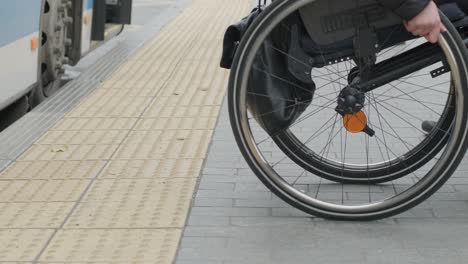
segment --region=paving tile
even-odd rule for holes
[[[233,199],[215,198],[196,198],[194,202],[194,206],[199,207],[231,207],[234,205],[234,201]]]
[[[50,145],[34,145],[22,155],[19,159],[21,161],[43,161],[54,160],[67,161],[72,160],[76,161],[89,160],[106,160],[110,159],[112,155],[117,149],[119,145],[58,145],[52,144]]]
[[[179,238],[181,231],[176,229],[170,230],[144,229],[108,229],[104,230],[60,230],[54,238],[40,259],[40,261],[51,262],[120,262],[128,263],[130,262],[143,263],[170,263],[176,251],[178,238]]]
[[[247,217],[254,216],[267,216],[271,215],[271,210],[268,208],[239,208],[219,207],[196,207],[192,208],[191,215],[196,216],[249,216]]]
[[[203,169],[203,175],[223,175],[232,176],[237,174],[237,169],[235,168],[212,168],[205,166]],[[211,148],[210,151],[212,151]]]
[[[219,190],[232,191],[235,189],[236,185],[232,183],[217,183],[213,182],[215,183],[206,183],[199,187],[200,190]]]
[[[145,179],[135,180],[100,180],[96,181],[92,188],[66,224],[65,228],[144,228],[183,227],[185,223],[187,215],[191,202],[193,190],[196,182],[196,178],[182,179],[161,179],[149,180]]]
[[[198,177],[203,163],[203,159],[170,159],[148,160],[139,160],[133,159],[131,160],[112,160],[104,171],[99,177],[102,178],[115,178],[125,179],[127,178],[132,179],[139,178],[137,179],[150,178],[179,178],[177,177],[189,178]]]
[[[115,202],[119,202],[132,200],[139,201],[154,201],[158,200],[165,201],[177,201],[177,199],[184,200],[190,200],[197,180],[196,178],[156,178],[154,179],[102,179],[96,180],[91,188],[88,192],[83,201],[86,202],[100,201]]]
[[[198,261],[200,260],[191,260],[183,261],[185,260],[181,260],[176,263],[185,264],[219,264],[219,261],[202,260]]]
[[[53,233],[54,229],[0,229],[0,261],[3,262],[17,263],[17,261],[32,262],[39,253],[43,246]]]
[[[259,179],[255,177],[249,176],[237,176],[217,175],[204,175],[201,180],[202,183],[209,182],[221,182],[242,183],[252,183],[256,184],[261,183]]]
[[[161,117],[159,118],[145,118],[140,120],[136,126],[136,130],[188,130],[195,129],[200,130],[204,130],[215,127],[216,117],[201,117],[179,118],[175,118]]]
[[[77,107],[67,114],[66,117],[76,118],[77,117],[83,117],[87,118],[98,117],[110,117],[115,118],[120,117],[131,118],[140,116],[141,112],[150,104],[152,98],[144,97],[111,97],[107,98],[102,96],[95,98],[90,95],[91,100],[86,100]]]
[[[302,217],[310,218],[314,217],[297,209],[289,207],[284,207],[286,208],[272,208],[272,215],[278,217]]]
[[[436,208],[432,209],[433,213],[434,216],[444,218],[468,218],[468,209],[465,205],[465,207],[451,208]]]
[[[32,179],[84,179],[93,178],[105,167],[105,162],[96,160],[97,161],[18,161],[14,163],[1,173],[0,174],[0,179],[4,180],[19,179],[17,180]]]
[[[126,136],[128,132],[124,130],[98,130],[94,131],[90,130],[79,130],[63,131],[51,130],[44,135],[38,142],[38,144],[53,145],[74,145],[78,144],[93,145],[107,145],[118,144],[122,142]]]
[[[230,222],[232,226],[239,227],[276,227],[281,228],[289,226],[293,227],[299,225],[309,225],[313,223],[311,219],[306,217],[230,217]]]
[[[73,206],[73,202],[52,202],[48,203],[42,202],[30,202],[28,203],[0,203],[0,229],[3,228],[59,228],[63,221]]]
[[[468,201],[468,192],[455,192],[453,193],[436,193],[427,200],[434,201]]]
[[[89,131],[112,130],[130,130],[135,124],[138,118],[113,117],[109,118],[91,117],[86,118],[82,117],[78,117],[72,118],[64,118],[57,123],[51,130],[56,131],[71,131],[75,130],[80,131],[84,131],[91,130]]]
[[[216,190],[198,190],[197,194],[196,195],[197,198],[219,198],[236,199],[240,199],[248,197],[252,199],[271,199],[272,195],[271,193],[267,192],[238,192],[234,191]]]
[[[77,201],[86,188],[89,184],[91,180],[10,180],[8,181],[0,181],[0,203],[7,202],[70,202]]]
[[[261,207],[268,208],[279,208],[281,207],[290,208],[290,205],[289,205],[285,202],[279,199],[248,199],[248,197],[245,198],[247,199],[235,199],[234,204],[235,207],[250,207],[257,208]]]
[[[214,237],[191,237],[184,240],[180,247],[183,248],[187,248],[196,247],[201,243],[206,244],[210,244],[212,248],[222,247],[226,247],[228,242],[228,238]]]
[[[225,226],[229,226],[230,224],[230,217],[226,216],[215,216],[209,215],[211,216],[201,215],[191,215],[189,219],[188,224],[189,226],[208,227]]]
[[[194,159],[203,159],[208,147],[211,136],[211,132],[205,132],[201,130],[168,130],[166,131],[136,131],[132,132],[126,141],[119,149],[116,155],[116,159],[185,159],[189,158]]]
[[[407,211],[396,216],[395,217],[396,219],[407,218],[420,218],[422,219],[427,218],[431,218],[437,215],[434,210],[435,209],[429,208],[414,208],[413,210]]]

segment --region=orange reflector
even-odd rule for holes
[[[30,46],[32,51],[35,51],[38,47],[38,37],[33,37],[31,38],[31,42]]]
[[[363,111],[353,114],[346,114],[343,118],[343,122],[344,126],[347,130],[348,131],[352,133],[358,133],[364,131],[367,126],[367,117],[365,113]]]

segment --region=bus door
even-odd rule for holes
[[[105,33],[108,26],[115,25],[123,25],[131,23],[132,5],[132,0],[101,0],[99,1],[94,1],[93,10],[93,21],[91,39],[94,41],[101,41],[105,40]]]

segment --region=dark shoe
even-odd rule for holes
[[[422,130],[426,132],[426,133],[430,133],[434,128],[437,124],[437,122],[433,121],[429,121],[427,120],[422,123]]]

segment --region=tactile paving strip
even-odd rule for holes
[[[34,260],[34,258],[47,240],[53,232],[53,229],[29,229],[25,230],[17,229],[0,229],[0,259],[4,261],[8,261],[12,262],[15,261],[26,261],[30,262]]]
[[[80,117],[76,118],[70,118],[62,119],[51,131],[64,131],[62,130],[70,131],[77,130],[84,131],[89,130],[93,131],[106,130],[130,130],[136,121],[136,118],[126,118],[122,117],[110,118],[87,118]]]
[[[193,0],[180,16],[168,25],[81,102],[43,136],[0,176],[0,230],[12,228],[29,231],[37,227],[49,231],[47,239],[38,241],[39,247],[32,247],[35,254],[28,255],[21,250],[7,248],[1,261],[14,261],[34,257],[33,262],[108,262],[137,263],[148,262],[161,264],[173,262],[179,241],[192,201],[194,192],[226,90],[228,72],[219,68],[222,38],[226,27],[247,13],[251,2],[247,0]]]
[[[24,228],[59,228],[68,213],[73,208],[73,203],[53,202],[30,202],[28,203],[0,203],[0,223],[1,229]]]
[[[173,177],[196,177],[197,173],[202,169],[203,159],[172,159],[150,160],[133,160],[113,160],[106,169],[100,176],[100,178],[118,178],[122,179],[129,178],[136,178],[143,179],[147,178],[151,179],[156,177],[158,178]]]
[[[212,132],[211,131],[193,130],[174,130],[162,131],[158,130],[156,131],[135,131],[130,134],[125,144],[119,150],[116,155],[118,159],[176,159],[180,158],[185,159],[203,159],[206,153]]]
[[[178,178],[174,179],[168,179],[100,180],[96,181],[92,188],[66,224],[65,228],[175,228],[179,228],[183,227],[188,213],[193,192],[197,179],[195,178]]]
[[[176,251],[179,238],[181,234],[181,230],[175,229],[103,229],[99,230],[60,230],[41,259],[41,263],[48,262],[77,262],[81,263],[88,262],[100,262],[139,263],[171,263]]]
[[[6,180],[13,179],[17,180],[28,179],[79,179],[94,178],[105,165],[105,161],[17,161],[0,174],[0,180]]]
[[[95,145],[90,144],[86,145],[85,144],[81,145],[55,144],[38,145],[34,144],[29,150],[18,159],[21,161],[36,161],[57,160],[66,161],[70,160],[74,161],[89,160],[106,160],[110,159],[112,155],[118,147],[118,144],[112,145],[107,145],[103,144]]]
[[[72,202],[77,201],[87,186],[90,182],[90,180],[10,180],[8,181],[0,181],[0,201],[3,202]]]

